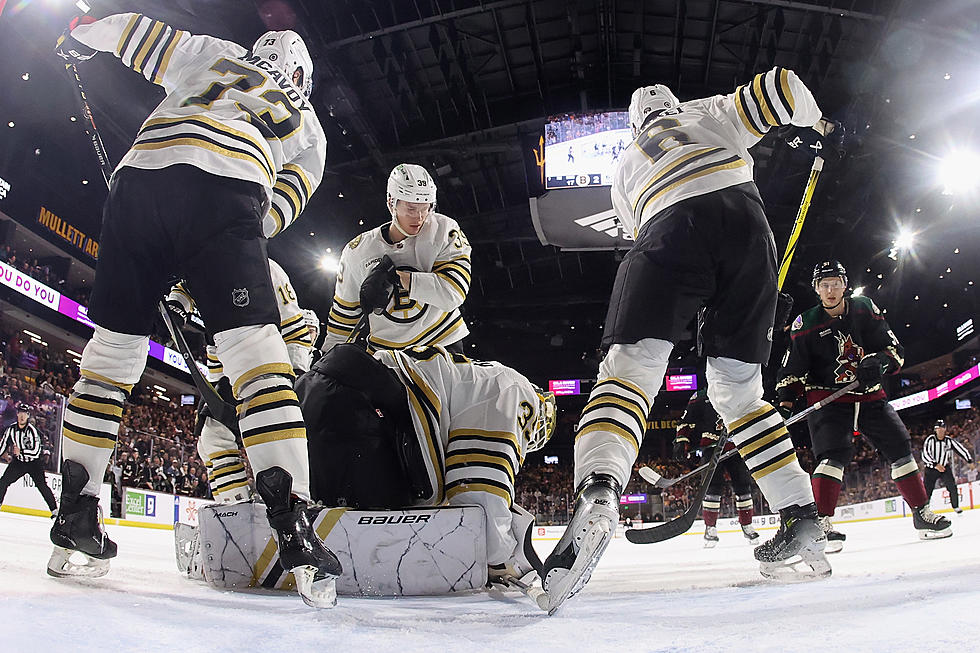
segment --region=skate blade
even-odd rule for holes
[[[611,525],[608,519],[598,519],[589,529],[584,537],[578,554],[575,561],[566,574],[555,583],[548,582],[549,587],[545,591],[547,595],[549,616],[554,615],[560,607],[566,600],[580,591],[589,580],[593,571],[612,538],[612,532]]]
[[[717,540],[705,540],[704,543],[704,548],[707,549],[715,548],[717,546],[718,542]]]
[[[952,536],[953,534],[950,526],[940,531],[924,530],[918,530],[919,538],[921,540],[944,539]]]
[[[832,569],[825,555],[825,540],[818,540],[801,549],[798,554],[782,561],[770,562],[760,562],[760,574],[767,578],[787,582],[812,580],[829,577],[832,573]]]
[[[843,541],[834,541],[828,540],[826,547],[824,551],[825,554],[833,554],[838,553],[842,550],[843,546]]]
[[[48,575],[59,578],[78,577],[94,578],[104,576],[108,573],[110,565],[109,559],[96,559],[82,552],[66,549],[62,547],[55,546],[49,559],[47,566]],[[83,560],[85,562],[75,562],[70,559],[74,556]]]
[[[317,579],[317,568],[310,565],[296,567],[291,570],[296,581],[297,591],[308,606],[319,609],[333,608],[337,604],[336,576],[326,575]]]
[[[761,539],[760,537],[757,537],[753,538],[745,538],[747,544],[753,548],[757,546],[761,543]]]

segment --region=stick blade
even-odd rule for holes
[[[641,529],[628,529],[625,534],[628,541],[635,544],[645,544],[662,542],[686,533],[694,523],[698,510],[686,512],[682,515],[659,526]]]

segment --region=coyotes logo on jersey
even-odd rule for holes
[[[835,371],[837,383],[842,384],[850,383],[856,379],[856,370],[858,364],[864,356],[864,351],[862,347],[853,342],[852,336],[836,333],[835,338],[837,338],[839,354],[836,360],[839,364]]]

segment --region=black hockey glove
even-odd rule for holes
[[[380,314],[387,306],[390,300],[395,286],[399,285],[399,279],[393,262],[386,254],[364,280],[361,285],[359,293],[360,307],[364,313],[373,312]]]
[[[777,132],[777,136],[785,142],[791,149],[802,157],[811,160],[817,156],[827,159],[840,159],[844,153],[843,143],[845,130],[842,124],[838,121],[822,119],[812,127],[800,127],[793,125],[788,125],[780,128]]]
[[[82,43],[71,36],[71,31],[80,24],[90,24],[96,22],[96,18],[86,15],[74,17],[69,25],[59,37],[56,43],[55,53],[70,63],[85,61],[92,58],[98,51]]]
[[[685,461],[688,457],[688,442],[684,441],[675,441],[673,445],[672,458],[677,461]]]
[[[793,414],[793,408],[790,406],[784,406],[780,403],[775,405],[775,407],[784,420],[790,418]]]
[[[881,383],[884,366],[880,354],[874,354],[864,357],[857,366],[856,375],[857,379],[861,384],[863,388],[869,388]]]
[[[794,300],[789,294],[783,292],[779,292],[777,298],[774,323],[774,333],[780,333],[787,325],[791,317]]]

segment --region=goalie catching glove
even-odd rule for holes
[[[59,37],[56,43],[55,53],[70,63],[75,63],[88,60],[97,54],[96,50],[78,41],[71,36],[71,31],[79,25],[91,24],[97,21],[94,17],[86,15],[74,17],[66,29]]]

